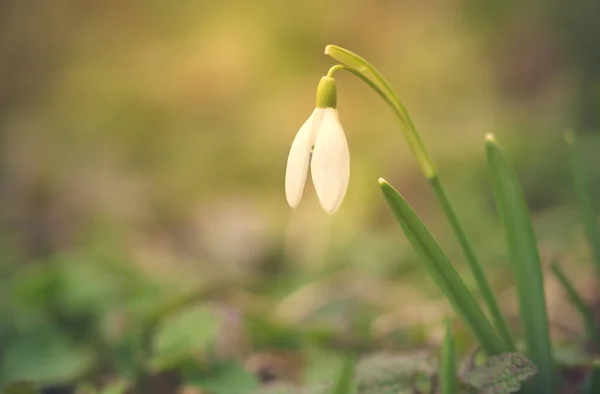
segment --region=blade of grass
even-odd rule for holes
[[[507,323],[502,313],[487,279],[482,266],[478,259],[467,235],[463,228],[442,184],[437,169],[405,107],[389,83],[379,71],[365,59],[347,49],[334,45],[328,45],[325,49],[325,53],[341,63],[342,65],[333,66],[330,71],[332,74],[335,70],[344,69],[351,72],[362,80],[377,93],[390,107],[401,123],[401,131],[421,168],[424,175],[431,185],[438,201],[459,243],[486,306],[491,316],[494,325],[503,341],[507,344],[510,349],[514,350],[513,340]]]
[[[457,377],[457,373],[456,358],[453,339],[452,336],[451,323],[450,319],[447,319],[446,324],[446,330],[442,350],[442,358],[440,378],[441,394],[458,394]]]
[[[444,253],[438,245],[422,222],[402,196],[386,181],[380,178],[379,183],[385,198],[396,220],[402,229],[414,250],[419,255],[429,274],[450,302],[455,311],[477,339],[486,353],[490,355],[500,354],[509,350],[507,345],[501,340],[472,295]]]
[[[597,217],[593,207],[590,189],[585,170],[581,160],[577,146],[575,135],[570,131],[566,131],[564,137],[568,147],[569,159],[577,201],[585,235],[592,252],[598,274],[600,276],[600,232],[597,221]]]
[[[516,173],[492,134],[487,134],[486,139],[486,154],[492,187],[496,202],[499,215],[504,227],[511,265],[517,288],[521,320],[523,328],[528,357],[536,364],[539,372],[533,379],[534,393],[554,393],[554,381],[552,359],[552,351],[550,342],[542,273],[541,265],[528,209],[522,188],[519,183]]]
[[[553,272],[561,284],[568,296],[570,302],[580,314],[583,320],[587,335],[589,339],[594,341],[596,344],[600,345],[600,333],[596,327],[593,314],[581,296],[567,277],[560,266],[557,262],[553,262],[551,266]]]
[[[353,388],[354,382],[354,372],[358,357],[353,354],[345,357],[342,367],[335,383],[333,387],[328,392],[332,394],[350,394],[354,392]]]

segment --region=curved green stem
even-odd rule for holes
[[[345,69],[350,70],[347,66],[340,64],[338,64],[331,67],[326,76],[332,78],[334,73],[339,70],[341,70]]]
[[[341,69],[349,71],[361,79],[378,94],[389,105],[402,124],[401,130],[424,175],[428,179],[441,206],[457,238],[480,291],[500,336],[510,349],[514,349],[513,341],[507,323],[503,316],[481,265],[440,181],[435,164],[431,158],[406,109],[391,86],[379,71],[363,58],[346,49],[333,45],[328,45],[324,52],[342,64],[331,68],[328,76]]]
[[[427,151],[409,116],[407,111],[389,84],[381,74],[370,64],[366,60],[355,54],[343,48],[332,45],[328,45],[325,49],[325,54],[329,55],[344,65],[346,70],[350,71],[364,81],[384,99],[390,106],[405,127],[401,129],[423,172],[428,179],[434,178],[437,174],[434,164]],[[338,69],[329,71],[332,73]]]

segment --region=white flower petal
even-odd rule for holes
[[[285,185],[286,199],[291,208],[295,208],[299,203],[301,199],[305,185],[309,166],[311,151],[314,145],[317,131],[323,117],[324,109],[316,108],[311,115],[300,128],[291,146],[288,158],[285,177]]]
[[[334,213],[340,206],[346,193],[349,181],[350,167],[349,151],[347,141],[342,127],[339,121],[337,110],[332,108],[326,108],[321,125],[317,133],[311,164],[311,170],[313,182],[321,205],[326,212],[330,214]]]

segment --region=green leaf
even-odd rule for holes
[[[501,340],[472,295],[444,253],[438,245],[422,222],[402,196],[388,183],[381,178],[379,182],[385,198],[395,217],[413,248],[421,259],[429,274],[450,302],[456,313],[471,331],[488,355],[501,354],[509,350],[506,344]]]
[[[34,385],[30,382],[22,381],[10,383],[2,387],[1,394],[36,394],[39,392]]]
[[[42,324],[27,328],[20,332],[18,337],[3,344],[3,359],[8,361],[0,364],[0,382],[10,382],[18,380],[31,381],[42,384],[55,384],[69,382],[79,377],[89,369],[94,361],[92,352],[88,349],[79,347],[73,344],[53,326]]]
[[[290,327],[272,320],[267,316],[261,315],[259,316],[247,315],[244,324],[249,335],[252,339],[254,346],[259,349],[269,348],[288,349],[297,349],[301,347],[304,339],[301,331],[294,327]]]
[[[155,370],[166,369],[182,362],[189,356],[194,355],[200,350],[205,350],[206,346],[214,342],[217,335],[218,321],[214,311],[206,309],[198,304],[223,290],[235,285],[237,278],[232,281],[219,281],[215,280],[203,286],[169,300],[153,310],[143,318],[144,322],[139,325],[137,336],[125,346],[125,353],[130,353],[129,361],[133,361],[134,369],[134,374],[139,376],[147,373],[148,359],[153,357],[149,366]],[[199,334],[194,338],[190,338],[195,335],[191,332],[195,323]],[[185,317],[186,312],[191,310],[190,315]],[[182,349],[187,345],[191,347],[187,349]]]
[[[588,338],[594,341],[600,346],[600,333],[596,326],[593,313],[587,305],[572,283],[569,280],[557,262],[553,262],[551,268],[568,296],[570,302],[580,314],[583,320],[586,330]]]
[[[390,394],[413,393],[415,380],[420,376],[430,377],[436,370],[435,360],[428,353],[403,354],[397,355],[393,354],[381,353],[363,359],[359,361],[356,368],[357,394]]]
[[[158,371],[168,369],[175,366],[189,357],[206,351],[209,346],[217,339],[219,324],[218,317],[215,312],[208,307],[204,306],[197,306],[183,309],[172,315],[167,318],[158,325],[154,336],[153,357],[151,363],[152,369]]]
[[[255,392],[259,387],[259,383],[256,377],[245,369],[241,364],[233,362],[229,362],[220,364],[213,365],[206,371],[198,372],[186,377],[186,384],[200,388],[212,394],[250,394]]]
[[[561,343],[554,346],[553,353],[555,365],[560,366],[559,368],[568,367],[588,366],[593,364],[593,360],[580,343],[574,342],[568,343]]]
[[[103,386],[99,393],[100,394],[123,394],[127,391],[130,386],[129,382],[123,379],[117,379],[110,382]]]
[[[486,153],[491,182],[500,218],[504,227],[513,275],[515,279],[518,296],[521,320],[524,332],[527,354],[538,368],[539,373],[533,381],[534,393],[553,393],[555,389],[555,383],[552,361],[552,351],[550,342],[542,273],[541,265],[529,213],[524,194],[514,170],[504,153],[490,133],[486,137]]]
[[[598,274],[600,275],[600,230],[598,227],[597,216],[593,206],[591,193],[584,167],[580,158],[575,136],[572,132],[568,131],[564,134],[568,149],[570,165],[581,219],[583,224],[585,235],[591,249],[595,261]]]
[[[350,359],[340,351],[334,351],[312,344],[303,350],[303,354],[306,358],[306,367],[303,374],[303,380],[306,384],[311,386],[323,384],[324,382],[329,383],[329,386],[333,386],[332,384],[340,379],[348,370]],[[350,371],[354,374],[354,366]]]
[[[484,364],[464,374],[465,381],[476,388],[480,394],[509,394],[518,391],[521,387],[521,383],[535,375],[537,371],[536,367],[532,362],[522,355],[518,353],[508,353],[500,355],[489,357]],[[538,393],[547,393],[541,391]]]
[[[440,377],[441,391],[442,394],[458,394],[456,357],[455,353],[450,320],[446,321],[446,330],[442,350],[442,361]]]
[[[74,394],[98,394],[98,391],[94,385],[89,382],[85,382],[80,384],[75,388]]]
[[[345,358],[343,365],[341,369],[338,377],[334,384],[333,388],[328,391],[331,394],[349,394],[353,393],[354,379],[354,372],[356,364],[356,356],[350,355]]]
[[[115,378],[117,379],[112,379],[108,382],[104,384],[101,388],[97,388],[92,384],[88,382],[83,383],[78,385],[75,390],[75,394],[123,394],[127,392],[131,385],[127,380],[120,378]]]

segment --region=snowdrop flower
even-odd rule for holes
[[[313,183],[322,208],[329,214],[334,213],[342,203],[348,187],[350,168],[349,150],[346,138],[338,117],[338,113],[336,108],[337,98],[335,81],[331,76],[322,77],[317,88],[316,108],[299,130],[291,146],[288,159],[285,178],[285,185],[286,197],[289,205],[294,208],[298,205],[301,199],[310,167]]]

